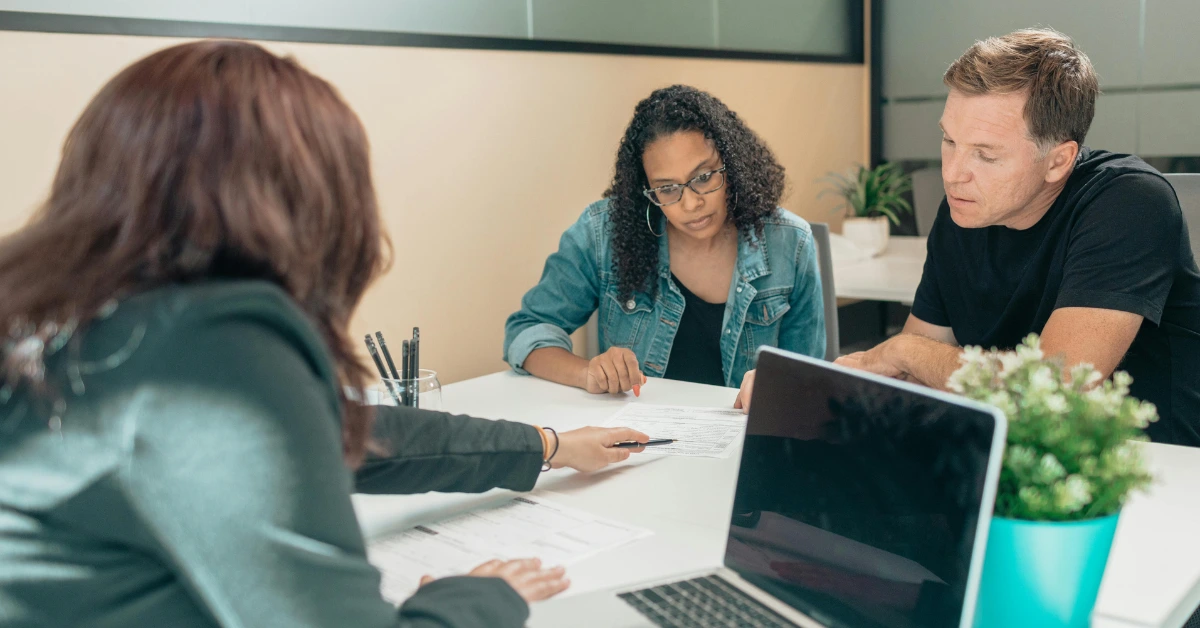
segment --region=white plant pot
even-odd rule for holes
[[[852,242],[864,252],[873,257],[881,254],[887,249],[890,231],[889,220],[885,217],[879,217],[863,218],[859,217],[847,218],[843,223],[843,236]]]

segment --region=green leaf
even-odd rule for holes
[[[881,206],[877,207],[875,211],[885,216],[894,224],[898,226],[900,223],[898,216],[891,210],[885,207]]]
[[[901,214],[913,213],[911,204],[904,198],[904,194],[911,190],[912,182],[910,177],[902,171],[897,164],[881,164],[873,170],[860,165],[846,173],[829,173],[822,179],[830,185],[819,193],[818,198],[833,193],[843,198],[844,203],[833,211],[844,211],[849,217],[862,217],[885,216],[895,224],[899,224]]]

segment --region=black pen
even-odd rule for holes
[[[383,334],[379,331],[376,331],[376,337],[380,350],[382,353],[391,375],[391,379],[399,379],[399,375],[389,350],[386,344]]]
[[[420,344],[420,334],[419,327],[413,327],[412,354],[412,368],[413,388],[413,394],[411,398],[412,406],[419,408],[420,366],[419,350]]]
[[[391,380],[398,380],[399,376],[392,357],[384,339],[382,332],[377,330],[376,335],[379,347],[390,373]],[[395,384],[392,382],[388,383],[399,388],[399,384]],[[401,390],[400,399],[404,398]],[[400,403],[399,398],[396,403]]]
[[[387,372],[380,358],[374,342],[369,334],[366,334],[365,340],[372,358],[381,376],[382,381],[395,401],[397,405],[401,405],[401,401],[388,377]]]
[[[402,343],[402,358],[401,363],[402,375],[400,379],[401,392],[401,396],[403,400],[403,405],[407,406],[411,405],[409,401],[409,389],[411,352],[410,341],[404,340]]]
[[[620,448],[629,449],[641,447],[663,445],[671,444],[678,441],[675,439],[652,439],[644,443],[640,443],[635,441],[628,441],[616,443],[611,447],[616,448]]]

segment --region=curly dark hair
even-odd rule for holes
[[[681,131],[699,131],[714,144],[726,168],[725,198],[730,199],[727,220],[735,224],[741,237],[762,236],[764,219],[775,213],[785,188],[784,170],[768,147],[737,115],[713,95],[690,86],[677,85],[657,90],[638,104],[618,148],[614,177],[604,195],[609,198],[612,225],[613,267],[618,279],[619,297],[623,301],[639,290],[656,296],[657,283],[653,281],[658,262],[659,242],[646,225],[647,198],[642,193],[648,186],[642,160],[645,147],[659,138]],[[651,204],[651,220],[661,216],[661,210]]]

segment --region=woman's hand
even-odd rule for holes
[[[755,370],[751,370],[746,372],[743,378],[740,389],[734,404],[734,409],[743,409],[744,413],[748,413],[749,411],[755,376]]]
[[[615,394],[629,391],[646,383],[646,378],[640,370],[638,359],[632,350],[620,347],[613,347],[604,353],[591,359],[587,365],[584,388],[590,393],[595,394],[610,393]]]
[[[538,558],[506,561],[494,560],[481,564],[466,575],[473,577],[490,577],[503,579],[507,583],[527,602],[535,602],[550,598],[569,587],[570,582],[565,576],[565,571],[562,566],[544,570]],[[434,578],[430,576],[425,576],[421,579],[420,586],[433,582]]]
[[[612,447],[617,443],[634,441],[643,443],[649,440],[648,436],[640,432],[627,428],[612,428],[586,427],[558,434],[558,450],[551,461],[552,468],[568,467],[583,472],[591,472],[601,469],[610,464],[626,460],[631,454],[643,451],[642,447],[629,449]]]

